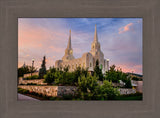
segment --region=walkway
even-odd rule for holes
[[[18,93],[18,100],[22,100],[33,101],[39,101],[39,100],[25,95]]]

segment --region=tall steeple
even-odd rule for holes
[[[74,59],[73,52],[71,44],[71,29],[69,32],[69,36],[67,48],[65,50],[65,54],[62,58],[62,60],[66,60],[65,61]]]
[[[94,42],[98,42],[97,29],[97,28],[95,23],[95,29],[94,38]]]
[[[94,35],[94,39],[92,43],[91,50],[91,52],[95,53],[96,51],[100,50],[100,43],[98,41],[97,28],[95,23],[95,30]],[[93,55],[94,55],[94,54],[93,53]]]
[[[72,49],[71,44],[71,29],[69,32],[69,38],[67,47],[68,49]]]
[[[98,41],[97,28],[95,24],[95,26],[94,39],[91,46],[91,51],[90,51],[93,56],[95,56],[99,55],[100,52],[101,54],[100,43]]]
[[[100,44],[98,40],[97,29],[96,24],[95,26],[94,39],[91,45],[91,49],[90,52],[92,55],[94,59],[93,64],[94,67],[96,64],[96,60],[99,60],[99,66],[100,64],[102,68],[104,67],[102,67],[104,64],[104,55],[102,51],[101,52]]]

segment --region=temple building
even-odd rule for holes
[[[55,63],[55,67],[58,68],[63,68],[67,66],[69,67],[69,71],[74,71],[78,66],[82,68],[88,68],[89,71],[93,71],[96,64],[96,60],[99,60],[99,66],[102,70],[103,74],[104,73],[109,70],[109,59],[104,59],[104,55],[102,51],[101,52],[101,47],[99,41],[98,42],[97,29],[95,24],[95,28],[94,39],[91,45],[91,49],[90,52],[87,52],[83,54],[81,58],[74,59],[76,58],[73,55],[73,51],[71,43],[71,29],[69,33],[69,38],[67,48],[65,49],[65,53],[61,60],[57,60]]]

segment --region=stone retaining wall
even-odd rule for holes
[[[59,96],[60,97],[64,95],[69,95],[70,94],[74,95],[76,90],[78,89],[74,86],[37,86],[27,85],[29,86],[25,85],[20,85],[17,87],[24,89],[34,92],[38,93],[42,93],[43,95],[52,96],[56,96],[54,97]]]
[[[56,96],[54,97],[58,96],[60,97],[64,95],[68,95],[70,94],[74,95],[76,90],[77,90],[77,87],[73,86],[41,86],[25,85],[20,85],[17,87],[24,89],[34,92],[38,93],[42,93],[43,95],[52,96]],[[132,89],[120,88],[119,90],[121,95],[131,94],[136,93],[136,89]]]
[[[136,93],[136,89],[132,89],[122,88],[117,89],[119,90],[121,95],[133,94]]]
[[[26,77],[30,77],[32,74],[32,76],[35,75],[39,75],[39,72],[33,72],[35,73],[30,74],[32,73],[24,74],[23,78],[24,77],[25,79]]]
[[[30,80],[23,80],[23,78],[19,78],[19,84],[25,84],[26,85],[32,83],[39,85],[48,85],[45,83],[43,83],[44,79],[40,79]]]

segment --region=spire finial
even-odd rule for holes
[[[71,49],[71,28],[69,31],[69,37],[68,44],[67,48],[70,49]]]
[[[95,32],[94,37],[94,41],[98,42],[97,29],[97,28],[95,23]]]

